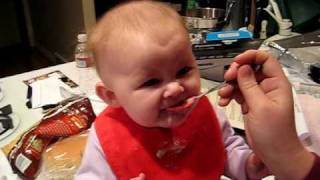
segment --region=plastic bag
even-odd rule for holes
[[[80,165],[83,153],[87,139],[87,131],[83,131],[85,132],[61,140],[51,145],[43,152],[42,157],[42,162],[39,169],[39,173],[36,179],[42,180],[51,179],[55,179],[72,180],[75,173]]]
[[[15,146],[13,147],[8,156],[9,160],[13,170],[20,176],[25,179],[31,179],[35,178],[39,168],[41,161],[41,156],[43,152],[47,147],[49,145],[57,141],[62,138],[77,134],[89,128],[94,120],[95,116],[89,99],[81,96],[76,96],[63,101],[56,107],[50,111],[46,114],[44,116],[39,124],[35,126],[25,133],[22,136]]]

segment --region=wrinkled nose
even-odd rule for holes
[[[170,82],[172,83],[168,83],[165,90],[164,95],[163,93],[164,98],[168,98],[177,96],[181,94],[183,91],[184,93],[184,87],[178,82]]]

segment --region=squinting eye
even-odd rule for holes
[[[190,67],[186,67],[188,66],[182,68],[177,72],[177,76],[180,77],[184,76],[184,75],[188,74],[188,71],[189,73],[192,68]]]
[[[158,79],[149,79],[151,80],[147,80],[147,81],[143,83],[141,87],[148,87],[156,85],[160,83],[160,80]]]

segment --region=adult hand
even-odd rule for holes
[[[271,174],[269,170],[266,166],[261,160],[259,157],[258,157],[253,153],[251,153],[248,157],[247,161],[246,162],[246,172],[248,179],[253,180],[261,179]]]
[[[217,92],[221,98],[219,102],[220,106],[225,106],[229,104],[230,100],[235,99],[241,106],[245,121],[245,128],[248,141],[256,155],[265,163],[273,174],[280,178],[298,179],[302,179],[308,172],[312,165],[314,156],[303,147],[298,138],[295,127],[294,118],[294,110],[291,86],[280,65],[272,56],[265,52],[256,50],[249,50],[236,57],[234,61],[225,75],[225,80],[238,82],[234,84],[229,84]],[[261,71],[254,72],[251,67],[252,64],[261,65],[262,67]]]

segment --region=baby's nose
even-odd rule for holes
[[[180,93],[184,92],[184,87],[178,82],[171,82],[167,84],[166,87],[165,91],[163,97],[164,95],[164,98],[174,97],[179,95]]]

